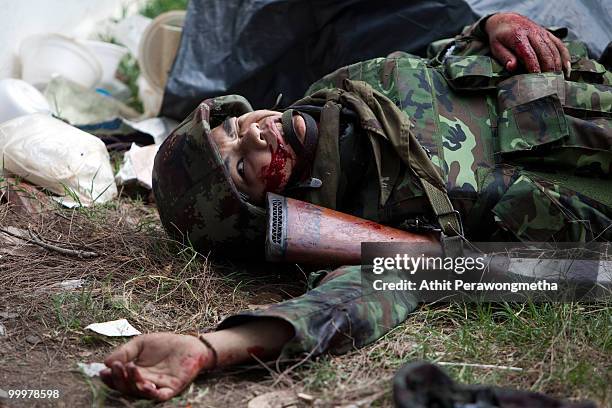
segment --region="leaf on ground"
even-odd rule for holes
[[[298,407],[299,400],[294,391],[288,390],[282,390],[280,391],[275,391],[266,393],[258,396],[250,400],[247,406],[249,408],[283,408]]]

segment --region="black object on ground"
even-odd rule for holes
[[[564,401],[542,394],[528,391],[507,389],[481,385],[458,385],[441,369],[435,365],[427,362],[418,362],[406,365],[399,370],[394,377],[393,394],[396,408],[512,408],[519,407],[542,408],[596,408],[595,404],[589,401],[577,402]]]

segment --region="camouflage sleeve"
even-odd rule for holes
[[[339,354],[368,344],[376,340],[405,320],[417,305],[417,300],[411,293],[400,291],[376,291],[370,287],[362,287],[361,276],[361,265],[342,267],[328,273],[324,272],[316,287],[301,296],[254,311],[244,311],[227,318],[219,325],[218,329],[224,329],[262,317],[272,317],[279,318],[291,324],[295,331],[295,336],[283,348],[280,358],[288,358],[305,353],[312,356],[327,352]]]
[[[428,46],[427,55],[432,65],[438,65],[443,63],[447,56],[463,56],[486,55],[490,55],[489,40],[485,29],[485,25],[488,19],[496,13],[492,13],[483,17],[473,24],[465,27],[460,34],[453,38],[439,40],[432,43]],[[560,27],[546,27],[550,32],[562,39],[567,35],[567,29]]]
[[[488,41],[488,37],[484,28],[487,20],[494,14],[490,14],[481,18],[473,24],[465,27],[462,32],[453,38],[442,39],[434,42],[429,45],[427,51],[427,56],[433,65],[441,64],[447,56],[452,55],[460,56],[479,55],[485,55],[489,52]]]

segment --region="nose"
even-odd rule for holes
[[[242,142],[245,146],[256,149],[268,149],[268,144],[262,132],[262,130],[257,122],[256,122],[249,125],[245,131],[241,133]]]

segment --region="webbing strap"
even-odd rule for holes
[[[459,212],[454,209],[446,192],[436,187],[421,177],[422,185],[442,231],[441,242],[445,256],[452,257],[458,257],[463,256],[463,232]]]
[[[310,179],[305,184],[301,183],[310,171],[313,163],[318,141],[318,126],[315,120],[308,114],[300,112],[294,109],[288,109],[282,114],[281,121],[285,139],[293,149],[297,157],[297,163],[293,170],[287,185],[290,188],[317,188],[321,186],[321,181],[317,180],[313,183],[314,180]],[[299,139],[293,124],[293,115],[300,115],[305,123],[306,131],[303,143]]]
[[[283,135],[285,139],[291,146],[298,157],[303,155],[304,149],[303,143],[299,139],[296,134],[293,124],[293,119],[294,111],[291,109],[287,109],[282,115],[281,119],[283,130]]]

